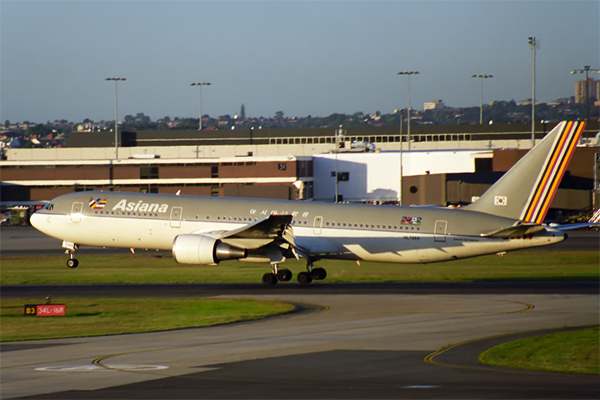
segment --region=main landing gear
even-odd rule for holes
[[[262,278],[263,283],[267,285],[275,285],[279,281],[285,282],[290,281],[293,276],[292,272],[288,269],[279,269],[277,264],[272,264],[272,273],[265,273]]]
[[[262,278],[262,282],[267,285],[275,285],[279,281],[286,282],[291,280],[293,276],[292,272],[287,269],[278,269],[278,264],[272,264],[272,273],[265,273]],[[297,274],[297,279],[300,284],[308,284],[315,280],[322,280],[326,278],[327,274],[326,270],[323,268],[313,268],[313,264],[309,261],[307,264],[307,272],[301,272]]]
[[[67,260],[67,267],[72,269],[77,268],[78,264],[79,265],[78,261],[75,257],[75,253],[78,248],[78,245],[74,243],[63,241],[62,247],[66,249],[65,253],[69,254],[70,258],[71,259]]]

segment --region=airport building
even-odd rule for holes
[[[196,195],[294,199],[312,198],[312,157],[288,157],[259,157],[199,159],[179,158],[175,159],[149,158],[140,158],[112,160],[10,161],[0,162],[0,170],[2,177],[2,195],[4,201],[11,200],[38,201],[49,200],[60,195],[80,191],[100,190],[151,193],[180,193]]]
[[[111,132],[93,133],[75,132],[69,139],[69,147],[61,149],[9,149],[7,161],[0,161],[1,197],[3,204],[46,201],[60,195],[80,191],[96,190],[304,200],[334,201],[336,192],[340,201],[390,203],[397,204],[401,196],[403,205],[463,205],[472,202],[525,154],[530,146],[530,133],[514,127],[512,132],[477,132],[477,128],[435,126],[429,127],[418,126],[412,129],[410,138],[404,137],[402,157],[402,184],[400,184],[400,135],[389,128],[360,128],[344,130],[341,135],[333,129],[253,131],[251,138],[249,132],[171,132],[167,138],[156,132],[124,133],[115,159],[114,136]],[[564,213],[591,207],[594,184],[594,156],[598,152],[596,132],[588,130],[576,151],[551,208]],[[541,127],[549,132],[554,126]]]

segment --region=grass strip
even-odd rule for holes
[[[264,273],[270,271],[269,264],[247,264],[234,261],[224,262],[214,267],[176,264],[170,255],[158,255],[150,253],[131,255],[79,256],[80,266],[72,271],[65,266],[66,256],[27,256],[1,257],[0,284],[101,284],[196,283],[245,282],[259,282]],[[431,264],[400,264],[361,262],[360,266],[351,261],[321,260],[316,265],[327,269],[328,275],[325,283],[346,282],[465,282],[507,280],[599,280],[600,254],[596,251],[558,252],[544,251],[540,252],[513,252],[501,257],[495,255]],[[281,267],[289,268],[295,273],[305,270],[305,261],[287,260]]]
[[[488,365],[514,368],[569,373],[600,374],[600,356],[599,352],[600,346],[600,331],[598,327],[588,329],[552,334],[503,343],[486,351],[479,356],[479,361]]]
[[[3,300],[0,307],[1,328],[0,341],[5,342],[9,341],[43,339],[108,335],[157,331],[207,326],[260,319],[291,312],[297,308],[293,305],[285,302],[247,299],[215,299],[211,298],[189,299],[108,299],[54,298],[52,304],[66,304],[66,317],[46,317],[24,316],[24,304],[45,304],[40,299],[16,300]]]

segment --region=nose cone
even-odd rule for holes
[[[31,216],[30,221],[31,225],[35,227],[37,229],[43,232],[41,228],[43,221],[44,221],[48,218],[47,217],[38,212],[36,212]]]

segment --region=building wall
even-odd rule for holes
[[[403,182],[403,205],[407,206],[414,205],[439,205],[444,206],[447,204],[446,181],[446,174],[436,174],[434,175],[430,175],[410,176],[405,178]]]
[[[299,197],[296,189],[288,185],[254,185],[232,184],[225,184],[223,187],[223,196],[230,197],[263,198],[261,199],[285,199],[294,200]]]
[[[337,157],[338,173],[349,172],[349,181],[338,181],[338,194],[343,196],[343,200],[390,201],[398,200],[400,181],[400,153],[396,152],[366,153],[339,153]],[[403,177],[434,175],[445,173],[475,173],[475,160],[479,158],[488,159],[493,156],[493,152],[483,151],[415,151],[402,153]],[[335,177],[331,173],[335,170],[336,158],[335,154],[314,155],[315,199],[329,201],[335,197]],[[427,195],[422,192],[414,196],[410,196],[408,201],[419,201],[431,198],[435,203],[424,202],[415,204],[438,204],[441,199],[438,194],[432,196],[431,191]],[[403,186],[403,199],[407,195],[406,182]]]
[[[312,160],[289,156],[270,158],[230,158],[203,160],[170,160],[156,159],[140,160],[64,161],[58,162],[48,161],[0,162],[0,176],[2,176],[2,190],[0,194],[3,201],[14,200],[27,201],[36,200],[49,200],[57,196],[78,191],[99,190],[165,193],[177,193],[222,196],[226,193],[242,192],[244,197],[277,198],[285,199],[306,197],[305,193],[300,194],[294,184],[312,190]],[[298,185],[298,180],[304,183]]]
[[[588,97],[588,101],[592,104],[594,100],[600,99],[600,81],[589,78],[587,82]],[[586,102],[586,80],[582,80],[575,83],[575,103],[582,104]]]
[[[567,171],[570,175],[584,178],[593,179],[594,153],[600,153],[600,147],[577,147],[569,165]],[[493,159],[493,172],[504,172],[508,170],[528,152],[525,150],[516,150],[494,150]]]

